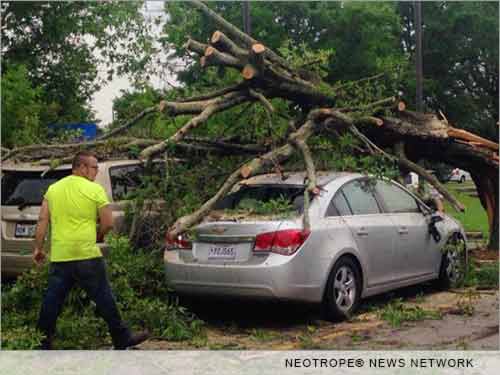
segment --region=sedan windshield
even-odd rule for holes
[[[71,174],[71,170],[52,171],[47,173],[42,177],[43,172],[3,171],[1,186],[1,202],[2,206],[14,206],[41,205],[44,195],[49,186],[60,179]]]

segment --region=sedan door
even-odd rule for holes
[[[366,266],[365,274],[367,287],[373,287],[382,286],[389,283],[394,279],[393,270],[394,270],[393,261],[394,243],[396,239],[396,234],[391,218],[382,213],[381,209],[372,191],[373,187],[365,180],[360,179],[349,183],[343,186],[341,190],[335,195],[333,202],[344,214],[341,216],[351,231]],[[345,214],[348,209],[349,214]]]
[[[427,276],[433,273],[439,261],[441,255],[434,240],[433,240],[428,231],[428,223],[426,218],[421,211],[415,197],[402,188],[393,183],[386,181],[378,180],[376,187],[377,194],[381,199],[396,229],[397,236],[394,261],[398,280],[404,280],[423,276]]]

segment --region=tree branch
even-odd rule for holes
[[[429,173],[422,167],[406,158],[404,150],[399,143],[399,147],[396,148],[396,152],[399,156],[398,163],[404,167],[416,173],[423,178],[428,182],[450,202],[456,210],[462,212],[466,210],[462,203],[455,199],[443,185],[434,176]]]
[[[243,49],[239,47],[229,38],[225,34],[220,31],[215,31],[211,38],[211,44],[219,48],[221,51],[230,53],[232,55],[240,59],[248,59],[249,53]]]
[[[185,44],[184,43],[183,47],[188,50],[196,53],[201,56],[203,56],[208,46],[207,44],[201,43],[197,41],[190,38],[189,38]]]
[[[150,157],[164,151],[169,143],[177,143],[184,137],[186,133],[207,121],[213,114],[237,105],[249,100],[249,98],[245,92],[231,92],[218,98],[204,102],[197,102],[193,108],[198,110],[197,116],[192,118],[173,135],[166,140],[156,145],[147,148],[141,152],[140,157],[142,159],[152,158]],[[194,103],[174,103],[178,106],[184,105],[187,109],[189,105]],[[172,114],[173,107],[170,110]]]
[[[253,45],[258,43],[258,41],[252,38],[236,27],[230,23],[206,6],[203,2],[195,0],[190,2],[204,14],[212,20],[217,25],[222,29],[232,38],[244,44],[247,48],[251,48]],[[271,61],[280,65],[284,68],[288,69],[288,65],[286,61],[275,53],[269,49],[266,49],[265,56],[267,58]]]
[[[123,125],[108,132],[100,137],[96,139],[100,140],[105,140],[115,136],[124,132],[127,130],[143,118],[152,113],[157,112],[158,112],[160,107],[157,106],[153,107],[147,108],[134,117],[134,118]]]
[[[230,175],[216,194],[206,202],[197,210],[191,214],[180,218],[168,229],[168,237],[174,238],[187,230],[192,226],[196,224],[211,210],[219,199],[228,193],[231,189],[241,178],[246,179],[260,172],[266,168],[272,167],[276,162],[280,163],[287,159],[293,154],[295,147],[288,143],[284,145],[250,161],[239,168]],[[306,122],[295,132],[291,136],[292,139],[298,139],[305,140],[312,134],[315,123],[316,114],[313,112]]]

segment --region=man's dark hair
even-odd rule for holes
[[[85,164],[85,158],[92,157],[93,157],[97,159],[96,155],[92,152],[88,151],[79,151],[74,157],[72,163],[72,169],[76,169],[82,165],[83,164]]]

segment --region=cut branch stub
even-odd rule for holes
[[[203,55],[207,47],[207,45],[194,40],[190,38],[183,46],[185,48],[190,51],[194,52],[200,55]]]
[[[259,54],[263,54],[266,50],[265,46],[263,44],[259,43],[255,43],[254,45],[253,43],[251,50],[252,48],[253,53],[259,55]]]
[[[266,50],[265,46],[259,43],[255,43],[257,44],[252,45],[251,52],[251,58],[250,62],[259,67],[259,69],[264,69],[264,63],[265,65],[264,58],[264,53]]]
[[[240,60],[229,54],[221,52],[212,46],[208,46],[205,50],[203,58],[204,57],[205,59],[202,66],[213,65],[218,65],[227,66],[235,68],[240,69],[244,67],[244,63]]]
[[[258,72],[256,68],[255,70],[255,67],[249,64],[246,64],[243,69],[242,72],[243,79],[250,80],[257,77],[258,76]]]
[[[227,21],[225,19],[209,8],[203,2],[196,0],[190,2],[198,9],[213,21],[214,21],[216,25],[227,33],[232,39],[236,39],[237,41],[242,43],[245,47],[250,48],[254,44],[259,43],[257,41]],[[286,60],[276,54],[276,53],[269,49],[266,49],[265,53],[265,57],[274,63],[278,64],[283,68],[288,70],[290,69]]]
[[[229,53],[238,58],[243,59],[248,58],[248,52],[243,49],[239,47],[230,39],[226,35],[220,31],[215,31],[211,38],[211,44],[217,47],[221,51]]]

